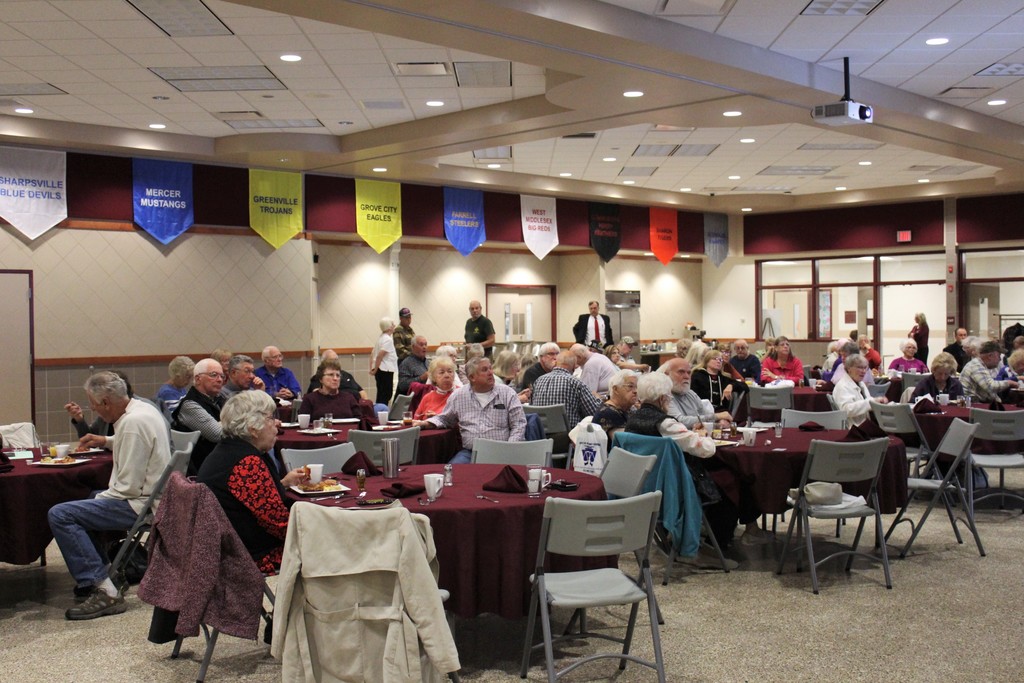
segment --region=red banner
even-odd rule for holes
[[[663,265],[667,265],[678,252],[677,212],[672,209],[657,207],[650,207],[650,236],[651,250]]]

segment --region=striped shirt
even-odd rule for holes
[[[476,437],[500,441],[523,441],[526,427],[525,413],[517,394],[513,389],[505,385],[496,384],[491,391],[484,395],[486,400],[480,401],[470,384],[454,391],[448,401],[442,414],[429,418],[428,422],[442,428],[460,428],[463,449],[472,450]]]

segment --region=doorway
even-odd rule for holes
[[[497,344],[529,342],[545,342],[554,339],[555,290],[554,286],[538,285],[520,286],[498,285],[486,285],[486,316],[494,323]]]

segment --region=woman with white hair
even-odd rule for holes
[[[900,343],[899,347],[903,357],[895,358],[890,364],[888,370],[900,373],[907,372],[926,374],[929,371],[927,365],[916,357],[918,349],[916,342],[912,339],[908,338]]]
[[[205,459],[196,479],[210,488],[216,496],[228,519],[258,566],[265,573],[275,573],[280,567],[289,517],[289,502],[285,495],[285,488],[308,482],[308,470],[300,467],[279,478],[277,464],[268,453],[276,441],[277,429],[274,413],[277,404],[263,391],[243,391],[230,398],[221,411],[222,440]]]
[[[886,397],[872,398],[864,381],[864,376],[869,372],[867,359],[859,353],[851,353],[844,361],[845,374],[836,381],[832,394],[834,400],[839,409],[845,411],[848,422],[853,425],[858,425],[868,419],[873,401],[880,403],[888,403]]]
[[[395,326],[394,320],[388,317],[382,317],[379,322],[381,333],[371,352],[369,374],[375,378],[376,386],[376,402],[385,405],[389,404],[394,390],[394,377],[398,370],[398,359],[393,337]]]
[[[593,418],[593,422],[599,424],[610,437],[617,431],[624,429],[631,412],[637,408],[638,392],[637,393],[638,374],[631,370],[620,370],[610,378],[608,384],[610,396]]]
[[[414,415],[415,420],[424,420],[439,414],[443,411],[455,387],[456,369],[455,363],[448,356],[442,355],[434,358],[429,365],[428,372],[430,383],[428,391],[422,395]]]
[[[459,366],[458,351],[455,346],[449,344],[445,344],[438,347],[435,351],[434,358],[446,357],[451,360],[455,367],[456,371],[453,382],[453,387],[456,389],[461,388],[468,380],[465,376],[464,368]],[[428,384],[432,383],[428,367]]]
[[[641,377],[637,383],[637,397],[641,406],[630,414],[626,422],[626,432],[669,437],[674,440],[683,452],[702,458],[710,458],[715,452],[715,444],[709,435],[702,435],[688,429],[684,425],[667,414],[667,410],[672,394],[672,381],[665,373],[650,373]]]
[[[189,356],[178,356],[171,360],[168,366],[169,381],[161,386],[156,395],[157,402],[163,406],[165,410],[172,410],[187,392],[192,382],[194,362]]]

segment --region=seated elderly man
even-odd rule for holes
[[[337,352],[332,349],[326,349],[321,353],[320,362],[317,371],[310,380],[306,394],[316,390],[322,385],[323,363],[329,360],[340,362]],[[357,382],[352,374],[342,369],[341,376],[340,391],[352,393],[357,399],[364,399],[368,400],[368,396],[366,392]]]
[[[631,353],[636,344],[635,340],[632,336],[626,335],[621,338],[615,347],[619,353],[619,360],[615,363],[619,369],[623,369],[632,370],[638,372],[647,372],[651,370],[649,364],[636,363],[631,360]]]
[[[301,394],[301,388],[297,379],[291,370],[283,366],[283,354],[277,347],[268,346],[263,349],[261,356],[264,365],[255,371],[256,376],[265,384],[264,390],[273,398],[285,400],[290,400]]]
[[[533,387],[531,405],[543,406],[564,404],[564,409],[567,429],[572,430],[585,416],[593,416],[601,408],[601,403],[582,381],[573,376],[576,366],[576,357],[573,351],[566,350],[559,353],[555,367],[549,372],[537,379]]]
[[[219,362],[211,358],[206,358],[196,363],[193,374],[193,385],[172,413],[172,428],[179,431],[192,432],[199,432],[200,436],[192,451],[188,471],[189,475],[195,475],[206,457],[221,440],[222,432],[220,421],[220,412],[226,400],[220,394],[224,379]]]
[[[521,388],[522,390],[531,389],[537,378],[550,371],[554,368],[560,349],[557,343],[553,342],[548,342],[540,346],[539,353],[539,358],[537,362],[529,367],[524,373]]]
[[[427,428],[460,428],[462,448],[452,459],[451,463],[469,463],[472,459],[473,442],[478,438],[506,441],[524,441],[526,425],[525,413],[515,390],[505,385],[496,385],[490,360],[484,357],[470,360],[466,367],[469,383],[453,392],[441,414],[425,420],[413,421],[416,425]]]
[[[669,415],[690,429],[700,429],[704,418],[717,420],[723,422],[732,422],[732,416],[727,410],[714,413],[710,403],[704,401],[691,389],[692,367],[686,359],[677,357],[667,361],[658,368],[657,372],[668,376],[672,382],[671,399],[666,411]]]
[[[619,369],[612,360],[599,350],[592,350],[581,344],[573,344],[569,349],[574,355],[576,359],[576,366],[580,368],[579,378],[594,394],[607,394],[609,381]]]
[[[963,343],[968,337],[968,332],[966,328],[960,327],[955,330],[955,337],[954,341],[944,348],[943,352],[947,353],[953,356],[957,363],[957,372],[961,372],[970,358],[964,348]]]
[[[864,381],[865,375],[869,374],[869,361],[859,353],[850,353],[844,361],[844,374],[835,384],[832,395],[838,408],[845,412],[848,422],[853,425],[858,425],[865,421],[870,415],[872,402],[889,403],[886,397],[872,398]]]
[[[989,403],[1002,403],[1002,394],[1008,390],[1018,386],[1018,381],[1010,379],[1000,380],[995,379],[1001,360],[1001,350],[998,342],[990,340],[982,343],[978,349],[978,355],[970,360],[964,367],[960,379],[966,395],[974,400]]]
[[[426,383],[429,377],[429,364],[427,358],[427,350],[428,344],[426,338],[421,335],[415,335],[410,348],[410,354],[399,363],[399,378],[396,392],[400,395],[409,393],[411,384],[415,382]]]
[[[92,410],[116,430],[113,437],[90,434],[80,440],[80,446],[107,448],[113,450],[113,468],[107,490],[96,492],[90,499],[61,503],[54,506],[47,512],[50,527],[75,582],[75,596],[87,598],[83,603],[67,610],[65,615],[68,620],[83,620],[123,613],[126,609],[125,600],[108,576],[109,569],[106,559],[100,554],[94,532],[130,529],[170,459],[166,422],[154,406],[129,396],[125,382],[113,372],[99,372],[89,377],[85,387]]]
[[[251,390],[264,390],[264,384],[255,374],[255,365],[251,357],[243,354],[236,354],[231,357],[227,364],[228,369],[225,383],[221,389],[220,395],[226,401],[239,392]]]
[[[733,368],[739,372],[744,380],[753,380],[754,383],[759,383],[761,375],[761,365],[760,361],[755,354],[750,353],[750,349],[748,341],[744,339],[738,339],[731,343],[732,353],[729,361]]]

